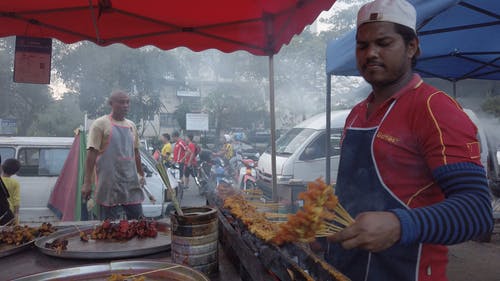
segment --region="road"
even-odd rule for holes
[[[448,277],[450,281],[473,281],[477,280],[484,281],[500,281],[500,199],[495,205],[496,215],[498,217],[497,222],[490,242],[486,243],[470,241],[449,247],[449,254]],[[198,195],[197,188],[192,181],[189,188],[184,191],[184,198],[180,205],[184,206],[203,206],[207,202],[203,196]],[[221,265],[229,268],[231,265]]]
[[[482,243],[473,241],[451,246],[449,248],[449,257],[448,276],[450,281],[469,281],[473,280],[490,281],[500,281],[500,199],[496,199],[493,203],[493,209],[496,222],[491,238],[491,242],[487,243]]]

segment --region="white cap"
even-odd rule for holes
[[[376,0],[362,6],[357,15],[357,28],[365,23],[372,22],[390,22],[399,24],[410,28],[416,32],[416,11],[412,4],[411,4],[405,0]]]
[[[231,141],[231,136],[227,134],[224,134],[224,138],[226,142],[227,142]]]

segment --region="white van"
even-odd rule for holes
[[[57,221],[57,217],[47,206],[52,191],[73,143],[74,138],[68,137],[0,137],[0,153],[2,161],[9,158],[15,158],[19,160],[21,164],[21,168],[15,177],[20,183],[20,221],[25,223],[32,222]],[[165,189],[162,181],[155,167],[154,160],[145,152],[141,150],[141,157],[146,176],[146,182],[148,188],[157,200],[155,204],[150,201],[146,195],[143,205],[143,210],[146,217],[157,217],[163,215],[168,203],[164,203],[165,193]]]
[[[326,127],[326,113],[321,113],[310,118],[302,122],[291,129],[278,139],[276,143],[276,160],[277,182],[278,186],[283,185],[304,185],[320,177],[325,177],[326,157],[325,143],[326,139],[325,131]],[[345,122],[350,110],[331,111],[331,133],[330,137],[331,153],[331,181],[335,183],[338,171],[340,152],[340,142],[341,136]],[[269,198],[270,196],[272,181],[271,155],[269,149],[260,156],[257,169],[258,175],[258,185]],[[488,151],[487,139],[484,130],[475,114],[472,110],[465,109],[465,111],[478,128],[478,138],[481,144],[481,161],[484,167],[487,167]]]
[[[325,132],[326,126],[325,118],[326,114],[322,113],[305,120],[288,131],[277,140],[276,145],[276,161],[277,181],[278,185],[300,185],[325,176],[325,159],[326,151],[325,146],[326,136]],[[331,133],[330,137],[331,151],[331,180],[335,182],[338,169],[340,150],[340,140],[345,122],[350,110],[331,111]],[[272,180],[271,155],[269,149],[260,156],[257,169],[258,173],[258,184],[265,192],[271,190]]]

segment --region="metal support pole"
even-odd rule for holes
[[[456,80],[453,80],[453,98],[455,99],[457,98],[456,89]]]
[[[327,78],[326,101],[326,126],[325,130],[326,138],[326,150],[325,163],[326,161],[325,174],[325,181],[327,184],[331,184],[331,173],[330,175],[331,167],[331,160],[330,162],[331,154],[331,138],[330,140],[331,132],[331,75],[327,73]]]
[[[271,154],[272,176],[272,198],[273,202],[277,202],[278,197],[277,190],[277,185],[276,162],[276,136],[275,132],[276,128],[275,121],[275,107],[274,84],[274,70],[273,55],[269,55],[269,77],[270,99],[270,104],[269,102],[270,109],[271,145]]]

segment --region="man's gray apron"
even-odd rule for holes
[[[109,141],[102,154],[98,156],[96,168],[97,178],[97,188],[96,201],[100,204],[106,206],[111,206],[133,204],[140,204],[144,199],[144,195],[139,184],[135,159],[134,142],[134,136],[132,127],[126,126],[122,126],[114,124],[110,115],[111,129]]]
[[[353,217],[364,211],[383,211],[395,208],[409,208],[396,197],[384,183],[379,174],[373,154],[373,143],[377,132],[383,121],[387,116],[394,105],[393,103],[377,128],[347,128],[343,141],[341,151],[341,160],[339,166],[338,180],[335,186],[335,190],[340,202]],[[415,244],[406,246],[395,245],[381,252],[373,253],[360,249],[344,250],[339,243],[329,243],[325,258],[338,269],[354,281],[387,281],[418,280],[418,269],[421,245]]]

